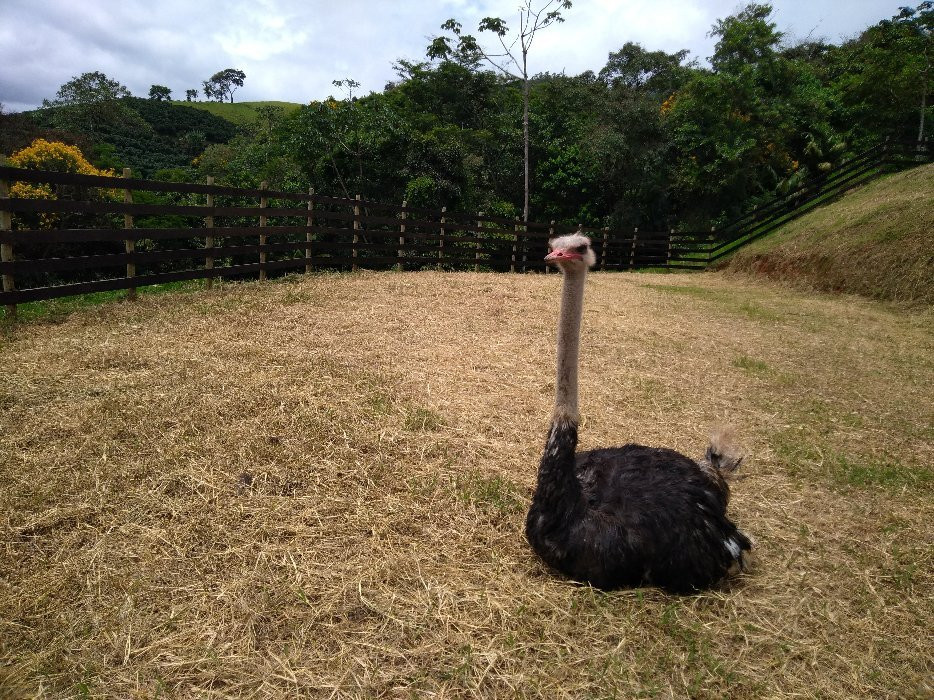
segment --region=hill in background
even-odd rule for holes
[[[161,177],[167,171],[191,168],[193,159],[211,145],[227,143],[242,129],[248,129],[268,107],[287,113],[300,108],[296,103],[270,101],[235,103],[162,101],[133,97],[120,99],[117,106],[105,109],[69,106],[45,108],[18,114],[0,115],[0,146],[3,154],[8,155],[28,145],[36,138],[44,138],[78,145],[98,167],[116,169],[129,166],[135,175],[143,177]],[[175,174],[171,178],[178,179],[182,174]]]
[[[887,300],[934,303],[934,207],[934,163],[882,178],[850,192],[834,203],[816,210],[786,225],[770,236],[745,246],[729,259],[724,267],[729,271],[749,273],[789,283],[801,288],[851,293]]]
[[[152,177],[161,171],[190,167],[193,159],[211,144],[227,143],[238,133],[239,127],[233,120],[224,118],[184,103],[177,104],[127,96],[108,108],[73,106],[46,108],[18,114],[1,115],[3,154],[11,154],[40,137],[79,145],[98,167],[118,169],[129,166],[137,176]]]
[[[268,107],[278,108],[287,113],[297,110],[301,105],[297,103],[278,101],[264,101],[231,103],[174,101],[170,104],[180,107],[192,108],[204,111],[228,121],[239,126],[249,125],[256,121],[260,113],[260,109]]]

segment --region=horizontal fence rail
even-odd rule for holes
[[[789,193],[777,196],[770,201],[727,223],[717,232],[716,241],[708,250],[708,263],[716,262],[746,244],[776,230],[791,220],[857,186],[865,183],[877,176],[894,170],[930,162],[931,152],[927,139],[907,142],[887,140],[849,158],[831,170],[813,175]]]
[[[263,185],[257,189],[215,185],[210,177],[205,184],[155,181],[133,178],[127,169],[120,178],[0,167],[0,302],[13,314],[17,304],[93,292],[124,290],[132,297],[139,287],[200,279],[265,279],[271,275],[320,270],[397,269],[403,270],[436,269],[524,272],[544,271],[549,237],[570,232],[578,227],[459,212],[427,209],[316,194],[278,191]],[[714,230],[702,232],[582,229],[591,237],[599,270],[631,270],[649,268],[700,270],[807,210],[885,170],[931,160],[926,141],[906,146],[887,141],[856,155],[833,170],[811,178],[792,191]]]
[[[92,292],[123,290],[187,280],[228,278],[241,279],[319,270],[396,269],[415,270],[428,268],[522,272],[544,271],[549,238],[573,231],[578,227],[443,210],[434,210],[315,194],[220,186],[212,184],[172,183],[125,177],[105,177],[0,167],[1,303],[11,309],[17,304]],[[672,268],[703,268],[707,235],[584,228],[593,241],[600,270],[627,270],[649,267]],[[42,198],[10,195],[15,182],[46,189]]]

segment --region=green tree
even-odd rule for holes
[[[237,69],[229,68],[218,72],[211,76],[209,80],[203,82],[203,90],[206,97],[222,102],[228,99],[233,104],[233,95],[236,89],[243,86],[246,76],[244,72]]]
[[[932,59],[934,59],[934,2],[927,0],[915,8],[903,7],[895,20],[903,31],[906,43],[910,46],[909,53],[912,57],[920,99],[918,141],[923,140],[925,129],[925,120],[927,108],[927,98],[931,91],[934,74],[931,69]]]
[[[143,131],[151,131],[148,126],[134,110],[126,106],[122,101],[131,96],[129,90],[117,81],[109,78],[102,72],[89,72],[73,78],[60,87],[54,100],[43,100],[43,109],[48,111],[50,125],[61,129],[86,133],[94,136],[101,128],[113,125],[123,125]]]
[[[718,37],[714,55],[710,59],[715,72],[734,75],[742,74],[774,62],[782,33],[777,31],[777,25],[770,19],[774,8],[769,4],[761,3],[749,3],[736,14],[717,21],[709,35]]]
[[[538,217],[568,223],[601,224],[604,211],[599,211],[601,196],[601,172],[588,141],[598,131],[599,115],[605,108],[606,91],[591,72],[584,76],[538,75],[532,82],[530,93],[530,122],[535,138],[531,145],[532,174],[535,185],[532,202]]]
[[[524,196],[523,203],[523,221],[529,221],[530,176],[529,147],[529,106],[530,76],[528,66],[528,55],[536,34],[541,30],[555,23],[564,22],[561,11],[571,9],[571,0],[547,0],[543,6],[537,9],[532,8],[532,0],[523,0],[519,7],[519,32],[510,40],[506,39],[509,29],[505,21],[497,17],[486,17],[479,23],[478,31],[489,31],[497,36],[501,50],[488,51],[482,48],[473,36],[461,34],[462,25],[454,19],[447,20],[441,27],[458,38],[456,47],[452,47],[448,37],[438,37],[433,40],[427,51],[429,58],[457,58],[466,65],[478,65],[482,59],[507,76],[520,81],[522,85],[523,106]]]
[[[629,41],[619,50],[609,54],[606,65],[598,72],[598,84],[606,91],[595,111],[596,126],[583,142],[591,166],[601,177],[595,193],[598,208],[608,217],[611,225],[627,229],[638,227],[644,230],[663,230],[670,225],[670,184],[677,158],[662,118],[662,107],[671,96],[702,71],[687,59],[687,50],[670,54],[660,51],[648,51],[638,44]]]
[[[929,0],[914,7],[903,7],[898,14],[867,29],[855,40],[846,43],[833,54],[832,82],[855,136],[875,140],[884,134],[924,137],[929,108],[929,96],[934,86],[934,71],[930,70],[934,53],[934,3]]]
[[[405,153],[405,166],[399,173],[407,183],[412,181],[421,201],[433,193],[433,205],[489,211],[514,211],[515,207],[504,203],[522,201],[522,161],[520,119],[522,95],[513,81],[507,81],[492,71],[476,70],[460,62],[445,60],[436,65],[399,62],[396,67],[402,81],[388,86],[385,103],[401,126],[399,133],[410,142],[395,145],[395,151]]]
[[[111,80],[102,72],[97,71],[83,73],[82,75],[74,77],[59,88],[55,100],[43,100],[43,107],[49,107],[88,104],[94,104],[111,101],[130,96],[130,91],[116,80]]]
[[[637,43],[627,41],[619,51],[610,53],[606,65],[599,71],[598,78],[611,88],[622,89],[665,98],[681,86],[692,73],[695,66],[685,64],[689,52],[685,49],[669,55],[663,51],[648,51]]]
[[[738,13],[716,23],[711,33],[718,38],[710,71],[698,72],[686,85],[662,105],[661,111],[677,156],[674,185],[682,221],[704,226],[708,220],[736,214],[792,176],[800,178],[807,172],[802,166],[809,162],[817,170],[827,169],[830,159],[841,155],[840,140],[832,124],[832,96],[807,61],[787,59],[780,50],[781,34],[771,20],[772,6],[752,3]]]
[[[194,89],[186,89],[186,101],[195,101],[198,95],[198,91]]]
[[[301,191],[307,189],[308,181],[289,149],[285,129],[286,120],[282,110],[276,107],[266,107],[261,110],[258,118],[227,144],[208,145],[200,156],[195,159],[200,175],[214,175],[220,183],[236,186],[255,188],[263,181],[267,181],[271,189]]]
[[[403,145],[407,143],[403,124],[389,107],[385,96],[379,94],[357,99],[352,93],[358,84],[351,79],[333,82],[347,92],[349,98],[342,100],[332,98],[304,106],[290,115],[283,125],[286,150],[294,162],[299,163],[309,182],[320,191],[333,191],[349,198],[358,193],[368,198],[379,198],[399,190],[392,185],[400,180],[399,168],[404,159]]]
[[[149,91],[149,98],[153,100],[164,101],[171,100],[171,89],[165,86],[153,84]]]

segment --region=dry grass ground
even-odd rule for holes
[[[729,588],[680,598],[649,589],[605,594],[556,578],[543,569],[524,543],[523,523],[549,415],[559,277],[429,273],[363,273],[154,296],[77,311],[66,318],[22,324],[2,336],[0,399],[0,696],[54,698],[463,698],[780,698],[931,697],[932,689],[934,431],[932,313],[858,299],[821,297],[723,277],[595,274],[588,281],[583,343],[582,398],[584,447],[639,441],[700,455],[708,427],[726,418],[738,426],[749,452],[744,478],[734,483],[733,516],[758,543],[758,566]]]

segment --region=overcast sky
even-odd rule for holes
[[[0,0],[0,101],[7,112],[34,108],[55,95],[60,85],[85,72],[101,71],[128,87],[134,95],[146,97],[152,83],[169,86],[175,99],[184,99],[186,89],[199,89],[214,72],[231,66],[246,72],[245,86],[236,92],[235,101],[278,100],[303,103],[341,93],[330,81],[350,77],[361,83],[360,94],[381,90],[395,75],[392,66],[399,59],[422,60],[431,37],[441,33],[440,24],[452,16],[486,43],[490,38],[475,31],[480,18],[499,15],[515,28],[519,0],[91,0]],[[551,26],[538,37],[530,55],[530,72],[565,72],[570,75],[602,68],[609,53],[634,40],[650,50],[690,50],[692,57],[704,60],[712,53],[714,41],[707,36],[714,22],[736,12],[744,3],[733,0],[575,0],[563,24]],[[792,38],[822,38],[836,42],[898,12],[898,5],[917,4],[908,0],[772,0],[778,27]]]

